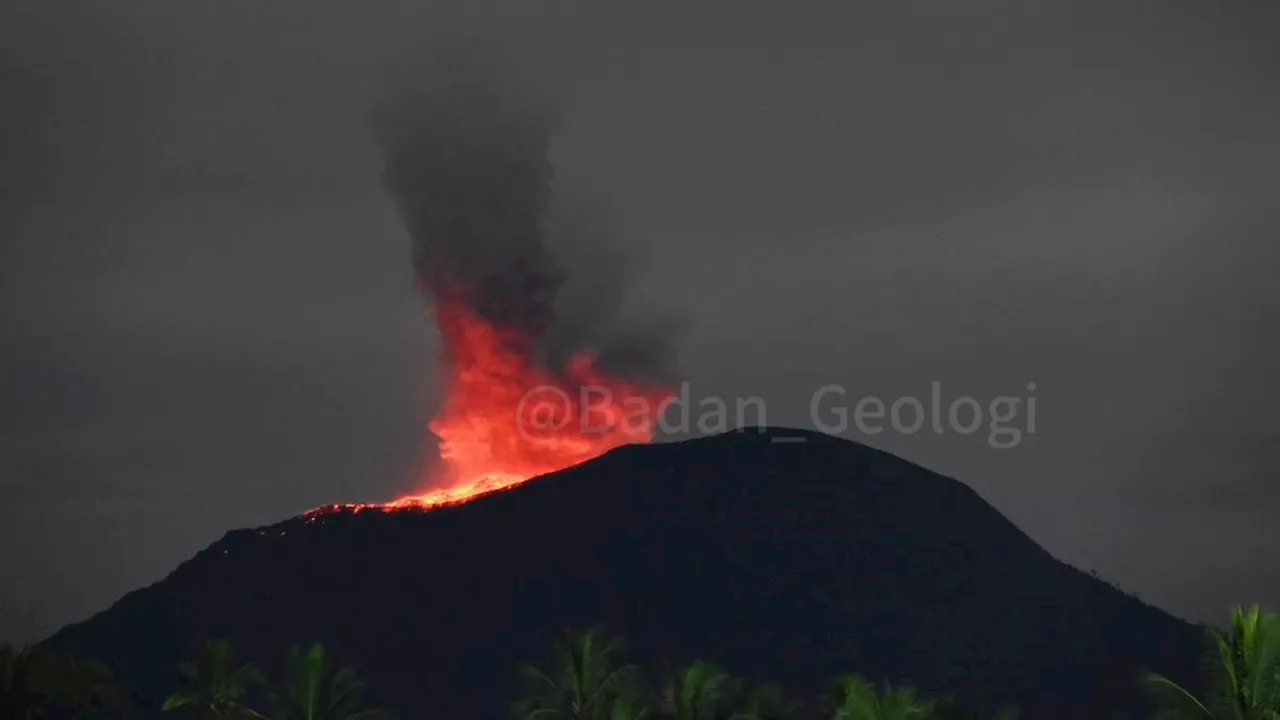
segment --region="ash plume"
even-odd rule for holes
[[[385,161],[383,183],[397,205],[411,237],[415,269],[423,289],[436,303],[461,303],[493,325],[511,331],[525,343],[532,359],[553,369],[564,366],[571,356],[587,349],[596,354],[602,368],[648,379],[670,377],[674,363],[672,336],[676,326],[665,319],[623,320],[621,308],[630,265],[602,242],[608,227],[592,208],[564,201],[553,193],[554,170],[550,154],[560,118],[559,103],[532,83],[517,78],[492,55],[470,47],[441,54],[396,89],[375,113],[375,128]]]

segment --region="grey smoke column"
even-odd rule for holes
[[[535,362],[558,369],[579,350],[595,351],[603,368],[636,379],[658,380],[670,375],[673,356],[667,323],[625,323],[618,313],[630,268],[601,243],[602,226],[586,233],[572,229],[585,209],[554,203],[552,192],[553,169],[549,155],[559,116],[557,103],[506,73],[493,56],[470,48],[443,54],[401,86],[375,113],[375,126],[385,159],[384,184],[399,208],[411,236],[416,270],[425,291],[440,305],[462,303],[494,325],[517,332]],[[573,247],[568,256],[579,264],[571,272],[554,250]],[[468,348],[455,345],[446,348],[452,359],[467,360]]]
[[[412,238],[415,267],[425,290],[441,303],[462,302],[490,322],[535,340],[552,324],[554,299],[563,277],[543,234],[542,222],[550,207],[550,185],[553,173],[548,154],[555,116],[545,102],[501,76],[494,65],[475,53],[449,53],[376,114],[376,125],[385,158],[384,183],[399,207]]]

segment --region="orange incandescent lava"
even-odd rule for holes
[[[424,509],[461,503],[488,493],[512,487],[534,477],[576,465],[624,444],[650,442],[663,404],[676,395],[673,390],[639,386],[607,376],[598,370],[594,354],[580,353],[559,374],[538,368],[533,360],[534,342],[520,333],[504,329],[480,317],[464,303],[437,303],[433,312],[446,349],[443,407],[428,427],[439,439],[441,469],[423,481],[437,488],[383,504],[352,504],[321,507],[308,515],[337,511]]]

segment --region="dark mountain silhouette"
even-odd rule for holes
[[[854,671],[990,707],[1009,701],[1021,705],[1027,718],[1096,718],[1134,711],[1142,700],[1135,676],[1148,667],[1194,687],[1202,645],[1200,630],[1056,560],[963,484],[860,444],[808,432],[769,429],[659,445],[623,447],[591,462],[470,503],[426,512],[332,514],[230,533],[156,584],[129,594],[107,611],[55,634],[48,645],[110,662],[141,704],[155,707],[172,688],[172,671],[209,637],[229,637],[243,658],[275,672],[288,645],[322,639],[340,661],[354,665],[369,679],[376,699],[405,717],[498,718],[516,695],[515,668],[519,661],[545,662],[556,632],[599,622],[630,639],[633,657],[656,669],[697,658],[713,660],[750,679],[780,681],[802,695],[822,691],[833,676]],[[774,443],[777,436],[802,437],[806,442]]]

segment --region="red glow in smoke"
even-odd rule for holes
[[[529,479],[587,461],[621,445],[651,441],[662,404],[675,396],[674,390],[642,387],[605,375],[597,369],[595,356],[586,352],[575,357],[559,376],[537,368],[532,360],[533,339],[489,323],[461,302],[437,303],[434,314],[446,348],[445,402],[428,427],[440,440],[441,471],[425,481],[436,488],[380,505],[343,505],[320,508],[308,515],[332,511],[423,509],[465,502],[481,495],[518,485]]]

